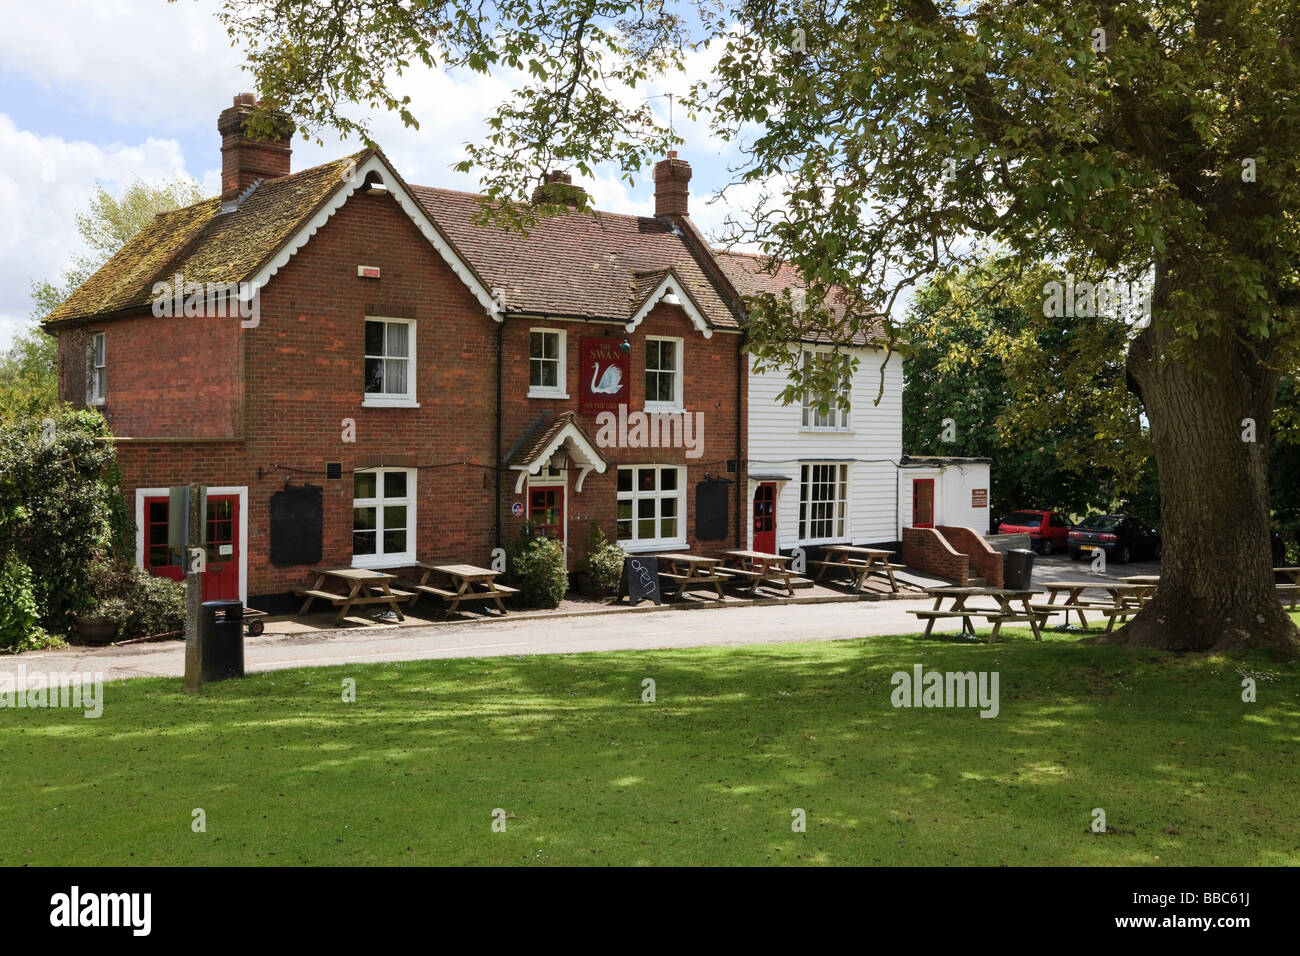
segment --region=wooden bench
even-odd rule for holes
[[[964,623],[964,634],[967,628],[971,634],[975,634],[974,625],[970,622],[970,618],[981,618],[994,625],[989,643],[993,643],[1002,625],[1008,623],[1029,623],[1034,622],[1041,626],[1046,624],[1047,614],[1036,614],[1028,615],[1020,613],[1005,612],[998,608],[964,608],[960,610],[912,610],[907,613],[927,621],[924,637],[930,637],[935,619],[962,618]]]
[[[1297,601],[1300,601],[1300,585],[1292,584],[1279,584],[1275,587],[1280,598],[1289,601],[1289,609],[1294,611],[1297,607]]]

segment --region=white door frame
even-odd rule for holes
[[[247,603],[248,519],[248,512],[247,508],[248,496],[247,486],[208,486],[205,491],[211,495],[238,495],[240,511],[240,524],[239,594],[241,602]],[[137,488],[135,492],[136,546],[135,558],[137,566],[144,568],[144,502],[147,497],[168,497],[170,488]]]

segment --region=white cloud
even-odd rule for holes
[[[16,332],[30,325],[29,283],[33,278],[55,280],[74,255],[86,251],[75,228],[75,215],[85,209],[98,183],[116,192],[136,177],[149,181],[169,179],[186,172],[180,144],[173,140],[149,139],[135,146],[116,143],[104,146],[82,141],[68,141],[56,136],[40,136],[17,128],[9,116],[0,113],[0,220],[8,226],[0,232],[0,348],[7,348]]]

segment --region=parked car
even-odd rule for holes
[[[1073,560],[1080,560],[1099,549],[1105,552],[1108,558],[1122,564],[1135,559],[1148,558],[1159,559],[1162,547],[1160,534],[1130,515],[1091,515],[1072,529],[1068,536],[1069,553]]]
[[[1045,555],[1067,548],[1068,533],[1072,525],[1063,515],[1057,512],[1044,510],[1021,510],[1012,513],[998,524],[998,533],[1003,534],[1028,533],[1031,539],[1031,546],[1040,553]]]

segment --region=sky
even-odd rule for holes
[[[6,4],[4,29],[0,31],[0,307],[0,350],[8,347],[16,334],[32,325],[30,283],[34,279],[56,280],[73,256],[84,251],[75,227],[75,214],[85,209],[98,184],[117,194],[136,177],[152,183],[184,175],[199,181],[206,196],[219,193],[220,141],[216,131],[217,115],[239,93],[255,88],[238,49],[232,47],[215,16],[218,0],[44,0],[35,4]],[[452,171],[466,142],[482,140],[486,119],[509,90],[500,78],[426,71],[409,76],[408,86],[421,127],[407,130],[394,115],[372,115],[374,137],[409,183],[473,191],[480,187],[474,176]],[[686,121],[678,110],[675,129],[685,140],[678,153],[692,164],[691,216],[710,235],[721,229],[727,203],[706,201],[729,180],[728,168],[739,160],[733,148],[713,138],[705,126]],[[629,187],[611,166],[584,182],[598,209],[633,214],[653,214],[653,186],[649,168]],[[324,146],[294,139],[292,165],[295,172],[354,151],[361,145],[322,134]],[[707,64],[695,60],[689,74],[644,93],[682,92]],[[655,98],[652,102],[666,117],[667,100]]]

